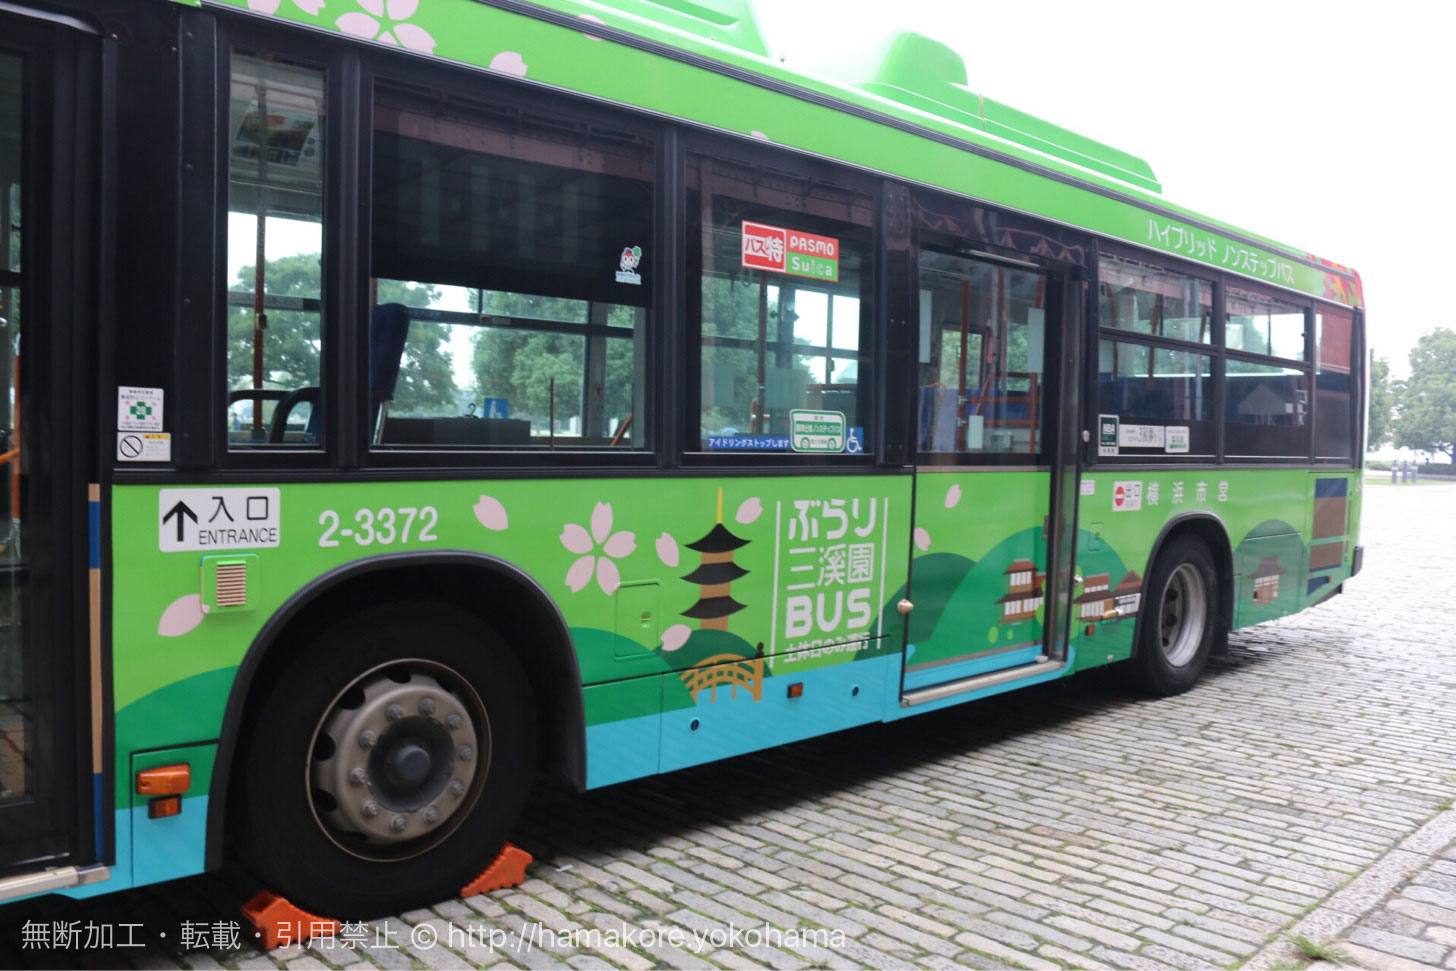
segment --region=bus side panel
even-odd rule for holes
[[[1234,628],[1245,626],[1297,611],[1307,604],[1303,591],[1308,559],[1308,521],[1311,492],[1307,470],[1190,468],[1155,470],[1105,468],[1084,476],[1081,495],[1076,573],[1084,580],[1074,590],[1072,635],[1078,646],[1078,670],[1131,657],[1137,616],[1156,540],[1169,520],[1192,513],[1208,514],[1222,524],[1229,540],[1233,571]]]

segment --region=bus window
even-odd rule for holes
[[[919,393],[919,446],[920,452],[1035,455],[1040,450],[1043,415],[1046,286],[1043,274],[923,248],[919,256],[920,370]]]
[[[374,215],[370,326],[371,428],[375,445],[486,448],[646,448],[644,405],[653,219],[653,145],[644,135],[550,110],[469,102],[449,95],[381,85],[376,98],[373,179]]]
[[[1225,407],[1225,453],[1232,457],[1259,456],[1307,459],[1310,447],[1309,408],[1311,369],[1306,360],[1306,309],[1282,299],[1230,284],[1225,289],[1226,318]]]
[[[872,196],[798,174],[694,155],[688,165],[689,209],[695,223],[689,235],[702,243],[689,246],[688,275],[700,278],[690,297],[700,328],[700,411],[697,449],[790,452],[791,412],[799,410],[840,414],[847,434],[844,452],[869,451],[871,312]]]
[[[322,266],[324,71],[265,54],[235,51],[232,58],[229,121],[227,288],[228,323],[226,347],[228,395],[226,425],[230,448],[266,445],[320,446],[323,435],[320,402],[322,338]]]
[[[1316,314],[1316,358],[1317,362],[1315,412],[1316,457],[1352,460],[1356,377],[1353,365],[1353,315],[1347,310],[1330,307],[1318,307]]]

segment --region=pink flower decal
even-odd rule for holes
[[[594,575],[599,586],[605,594],[611,596],[620,585],[620,572],[614,560],[623,558],[635,551],[635,535],[627,531],[612,533],[613,511],[609,503],[597,503],[591,515],[590,532],[578,524],[565,524],[560,539],[567,551],[580,555],[568,570],[565,580],[567,586],[574,592],[579,592],[586,587]]]
[[[678,566],[680,559],[680,553],[678,545],[674,537],[664,531],[656,541],[656,550],[660,560],[668,567],[673,568]]]
[[[958,504],[962,496],[962,491],[959,484],[952,484],[945,498],[945,508],[953,508]]]
[[[931,537],[927,530],[922,527],[915,527],[913,531],[913,538],[915,546],[923,552],[928,550],[931,544]]]
[[[200,595],[195,593],[183,596],[172,602],[163,612],[158,625],[158,636],[175,637],[188,633],[200,624],[209,610],[208,606],[202,602]]]
[[[362,10],[349,12],[339,17],[335,23],[341,31],[353,36],[376,40],[384,44],[403,47],[422,53],[433,53],[437,41],[421,27],[405,22],[418,10],[419,0],[356,0]]]
[[[501,503],[492,496],[480,495],[478,500],[473,509],[477,519],[484,527],[493,531],[500,531],[508,528],[509,522],[507,512]]]
[[[662,635],[662,650],[668,652],[675,651],[681,648],[691,635],[691,629],[685,624],[676,624],[667,628]]]
[[[519,77],[526,77],[528,67],[520,53],[512,51],[504,51],[495,55],[489,63],[489,69],[497,72]]]
[[[736,520],[741,524],[750,524],[756,521],[762,513],[762,507],[761,500],[757,497],[752,497],[740,504],[735,516]]]

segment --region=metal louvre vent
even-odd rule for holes
[[[214,604],[219,607],[244,606],[247,602],[247,565],[242,563],[234,564],[219,564],[216,568],[215,593]]]

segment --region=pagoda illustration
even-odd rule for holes
[[[1035,565],[1031,560],[1023,558],[1013,561],[1005,571],[1007,594],[995,602],[1004,605],[999,623],[1007,624],[1034,617],[1043,602],[1045,573],[1036,571]]]
[[[729,616],[747,606],[733,599],[730,594],[731,583],[750,572],[734,564],[734,552],[749,542],[732,534],[723,525],[723,495],[721,487],[718,491],[716,523],[710,532],[697,541],[685,545],[701,554],[700,566],[682,578],[701,587],[700,599],[681,615],[699,620],[701,629],[727,631]]]
[[[1088,576],[1085,581],[1082,594],[1075,598],[1074,603],[1079,605],[1079,618],[1082,623],[1095,624],[1108,618],[1108,614],[1115,614],[1113,605],[1114,601],[1109,573]]]
[[[1268,604],[1277,598],[1279,591],[1279,577],[1287,571],[1280,566],[1277,557],[1270,556],[1261,558],[1256,568],[1245,576],[1254,581],[1253,599],[1255,603]]]
[[[1136,616],[1140,605],[1142,578],[1134,571],[1130,570],[1113,590],[1114,605],[1118,618]]]
[[[717,513],[715,525],[702,539],[685,545],[701,554],[700,565],[682,579],[700,586],[699,600],[681,615],[698,620],[701,630],[727,633],[729,617],[746,607],[731,597],[731,583],[750,572],[734,563],[734,552],[749,542],[732,534],[723,524],[723,491],[720,487],[717,498]],[[755,655],[747,657],[734,653],[721,653],[707,657],[680,673],[681,680],[696,700],[702,690],[709,689],[711,703],[715,703],[717,686],[730,685],[730,698],[736,698],[739,687],[746,689],[755,701],[761,700],[764,671],[763,647],[760,642]]]

